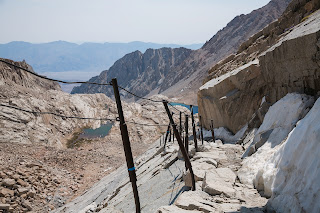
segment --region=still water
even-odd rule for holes
[[[172,102],[171,105],[175,106],[178,105],[183,106],[189,109],[190,110],[191,110],[190,105],[188,105],[180,103],[176,103]],[[193,114],[197,114],[198,112],[198,106],[193,106],[193,112],[194,110]]]
[[[113,125],[113,122],[108,122],[108,123],[101,125],[99,128],[95,129],[88,128],[83,130],[83,134],[82,132],[80,136],[82,138],[95,138],[99,137],[102,138],[106,136],[107,136]]]

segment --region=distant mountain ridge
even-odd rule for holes
[[[144,53],[147,49],[152,48],[156,49],[164,47],[174,47],[172,48],[184,47],[192,49],[199,49],[203,44],[182,45],[170,44],[162,44],[141,42],[119,43],[87,43],[79,44],[62,41],[56,41],[48,43],[33,44],[33,43],[15,41],[5,44],[0,44],[0,57],[20,61],[24,60],[34,68],[38,73],[51,72],[78,71],[89,71],[87,70],[99,71],[107,69],[117,60],[129,53],[138,50]]]
[[[241,44],[253,35],[281,16],[291,0],[271,0],[267,5],[259,9],[252,11],[250,14],[237,16],[207,42],[203,47],[197,50],[191,51],[189,55],[180,63],[170,66],[164,79],[155,72],[145,73],[144,76],[148,76],[147,80],[152,78],[152,82],[159,81],[158,85],[155,87],[144,87],[145,91],[138,95],[150,95],[160,93],[170,97],[181,98],[181,100],[195,105],[197,102],[197,92],[203,81],[207,75],[209,69],[219,61],[229,55],[236,52]],[[124,87],[130,88],[134,89],[135,84],[137,86],[146,84],[145,79],[141,78],[138,76],[132,76],[133,78],[127,81]],[[103,88],[82,85],[81,90],[77,89],[73,89],[73,93],[86,93],[103,92]],[[103,75],[105,75],[108,79],[117,76],[112,76],[113,72],[104,71],[99,77],[92,78],[90,81],[100,82],[104,82]],[[125,61],[125,57],[121,59],[122,63],[126,63],[131,64],[132,58],[127,57],[128,61]],[[127,72],[126,70],[120,69],[116,72]],[[133,67],[133,70],[137,69]]]
[[[97,82],[101,83],[110,82],[112,78],[117,78],[119,85],[126,88],[140,96],[145,96],[151,91],[157,88],[166,78],[172,67],[175,67],[182,63],[191,54],[192,50],[184,48],[163,48],[159,49],[149,49],[142,53],[138,51],[125,55],[124,57],[115,62],[115,64],[108,70],[104,71],[98,76],[94,77],[89,80],[91,82]],[[111,87],[83,84],[78,87],[74,87],[71,93],[103,93],[110,97],[113,97],[113,90]],[[129,94],[125,93],[121,93],[126,99],[137,100]]]

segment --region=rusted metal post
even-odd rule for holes
[[[193,105],[190,105],[191,111],[192,124],[193,136],[196,153],[198,151],[198,147],[196,133],[194,118],[193,111]]]
[[[170,129],[170,125],[169,123],[166,133],[164,143],[164,151],[165,151],[167,140],[169,135]]]
[[[214,142],[215,140],[214,129],[213,120],[211,120],[211,126],[212,138]]]
[[[141,213],[139,197],[137,186],[137,181],[134,164],[131,148],[128,132],[126,123],[125,123],[120,96],[118,87],[117,80],[115,77],[113,80],[112,78],[112,84],[114,91],[115,98],[117,106],[119,117],[121,134],[122,138],[125,155],[130,181],[132,183],[132,187],[134,195],[136,209],[136,213]]]
[[[173,129],[172,132],[172,143],[174,143],[174,137],[175,139],[173,131]]]
[[[204,142],[202,141],[204,141],[203,138],[203,129],[202,122],[202,118],[200,115],[199,119],[200,117],[200,131],[202,143],[202,146]]]
[[[188,116],[186,113],[185,118],[185,148],[189,156],[189,149],[187,148],[189,148],[188,144],[189,146],[188,137]]]
[[[173,133],[169,136],[172,136],[172,140],[171,140],[173,144],[174,142],[174,136],[172,127],[171,126],[170,133]],[[173,119],[174,112],[171,113]]]
[[[174,144],[174,136],[173,129],[171,127],[172,133],[172,141]],[[172,118],[174,114],[174,113],[173,111],[172,114]]]
[[[180,110],[180,116],[179,117],[180,121],[179,119],[180,123],[179,128],[180,136],[182,136],[182,113]]]
[[[193,172],[191,163],[187,152],[184,146],[180,136],[173,119],[167,104],[168,104],[168,102],[164,100],[163,103],[167,113],[172,126],[173,132],[178,142],[180,149],[185,161],[187,168],[189,169],[192,181],[192,190],[194,191],[196,190],[194,174]]]
[[[182,134],[181,139],[182,137],[183,144],[185,144],[184,140],[185,140],[184,136],[184,132],[182,132],[181,136]]]

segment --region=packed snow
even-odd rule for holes
[[[242,168],[239,170],[238,175],[242,183],[253,185],[259,189],[260,189],[259,180],[257,177],[258,171],[264,166],[266,161],[270,158],[271,155],[279,149],[279,144],[284,141],[297,122],[304,117],[307,112],[314,102],[312,97],[306,95],[293,93],[287,95],[270,107],[266,115],[262,124],[255,134],[251,146],[253,146],[261,139],[261,135],[266,132],[269,132],[270,134],[266,141],[257,151],[257,152],[250,157],[244,159]],[[269,192],[265,190],[265,194],[270,196]]]
[[[310,111],[309,110],[313,103],[313,98],[307,95],[295,94],[288,94],[269,109],[261,126],[255,134],[255,138],[262,133],[273,129],[265,144],[260,147],[257,152],[243,161],[242,168],[237,172],[241,182],[246,184],[253,185],[259,190],[263,191],[266,196],[271,197],[269,204],[278,212],[316,212],[320,209],[320,182],[318,181],[320,177],[320,121],[320,98],[314,105]]]
[[[241,129],[234,135],[224,127],[215,128],[214,131],[215,138],[216,140],[219,139],[223,141],[225,143],[231,143],[233,144],[240,140],[242,138],[248,127],[246,124],[242,129]],[[212,137],[212,132],[209,130],[207,130],[203,129],[203,136],[204,138],[208,138]]]

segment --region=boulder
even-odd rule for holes
[[[214,169],[216,169],[216,165],[207,163],[199,160],[192,162],[192,168],[194,173],[195,181],[201,181],[204,179],[205,173]],[[192,187],[192,181],[189,169],[184,175],[183,178],[185,182],[185,185],[189,187]]]
[[[26,194],[30,191],[29,190],[28,188],[21,187],[17,189],[18,191],[18,193],[19,195]]]
[[[203,181],[202,189],[206,192],[211,195],[218,195],[223,194],[228,197],[232,197],[234,196],[236,191],[233,187],[234,182],[235,184],[236,176],[232,170],[228,168],[218,168],[218,169],[208,172],[207,172]]]
[[[205,128],[210,129],[210,120],[214,120],[214,127],[227,127],[234,134],[244,126],[250,119],[253,113],[258,109],[264,94],[263,88],[265,84],[261,74],[261,71],[258,60],[255,60],[223,75],[208,82],[201,87],[198,93],[199,112],[205,119],[203,123]]]
[[[211,159],[217,162],[221,161],[219,160],[223,160],[227,159],[226,153],[220,149],[212,147],[210,152],[197,152],[193,157],[194,160],[203,159]]]
[[[199,213],[202,211],[192,210],[188,210],[182,209],[176,206],[172,205],[170,206],[163,206],[156,210],[158,211],[155,212],[160,213]]]
[[[22,206],[26,208],[30,211],[32,211],[33,207],[32,209],[32,206],[29,201],[26,200],[22,202]]]
[[[206,193],[202,191],[189,191],[181,194],[175,202],[175,205],[179,207],[180,208],[187,210],[197,210],[201,212],[208,212],[206,213],[213,212],[221,212],[222,209],[214,202],[213,198]]]
[[[7,178],[3,180],[2,183],[4,186],[11,187],[15,184],[16,184],[16,181],[13,179],[12,179]]]
[[[0,210],[7,210],[5,211],[9,210],[10,206],[10,204],[4,204],[0,203]]]
[[[14,191],[7,188],[1,188],[0,191],[0,197],[13,196],[14,195]]]
[[[28,183],[22,180],[23,179],[19,179],[17,180],[17,184],[18,184],[25,187],[28,186]]]

